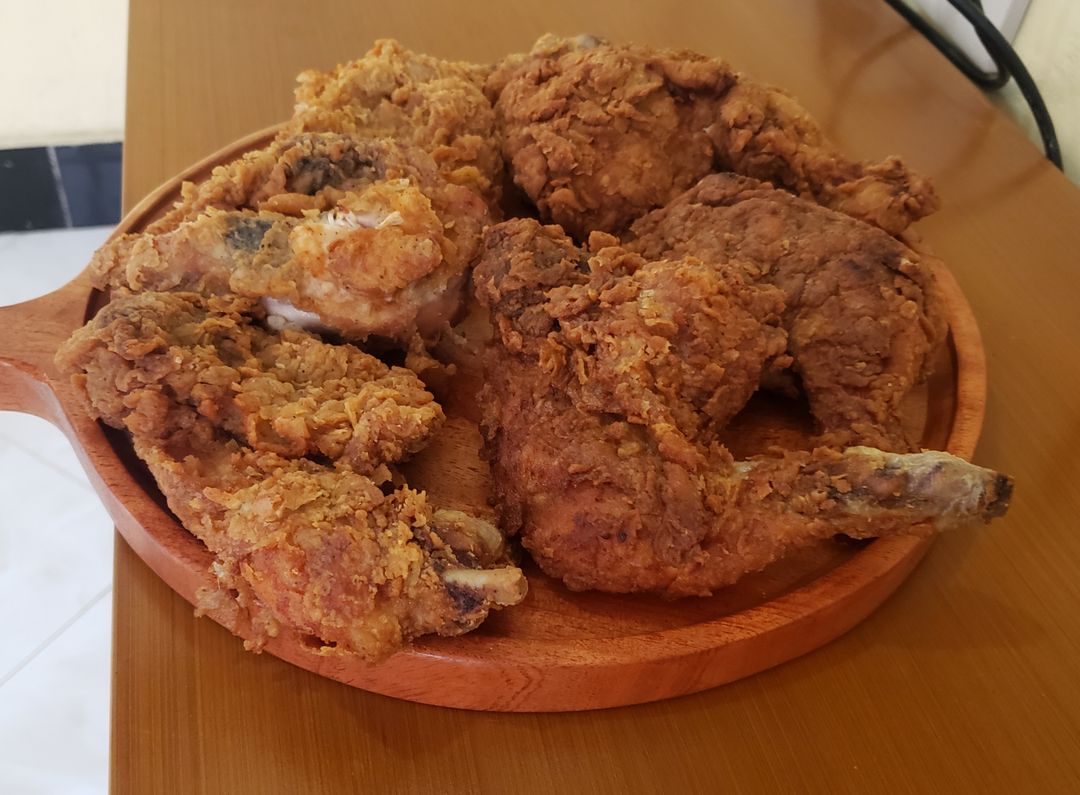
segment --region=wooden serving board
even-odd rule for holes
[[[373,692],[435,705],[493,711],[569,711],[641,703],[704,690],[760,671],[812,650],[847,631],[874,610],[903,581],[929,547],[928,539],[898,537],[859,543],[837,539],[798,552],[710,597],[668,601],[649,596],[570,592],[525,561],[531,590],[522,605],[492,615],[478,630],[458,638],[426,638],[378,666],[368,666],[353,657],[320,653],[296,633],[284,632],[268,644],[266,651],[305,669]],[[102,304],[85,273],[53,294],[0,311],[0,409],[28,411],[50,420],[68,435],[102,500],[128,544],[168,585],[193,604],[197,589],[209,584],[210,553],[171,516],[147,471],[132,452],[126,436],[87,418],[72,387],[58,375],[52,361],[56,348]],[[949,307],[950,335],[933,378],[906,401],[906,423],[922,437],[923,446],[971,458],[982,426],[986,388],[983,346],[971,310],[948,269],[934,261]],[[436,503],[490,515],[488,471],[478,454],[479,440],[471,397],[477,374],[465,370],[443,395],[449,421],[430,446],[405,467],[411,486],[429,489]],[[795,402],[761,396],[731,424],[728,441],[736,455],[746,455],[771,444],[800,445],[810,429],[804,409]],[[182,181],[204,179],[213,167],[267,142],[277,130],[272,128],[237,141],[164,184],[135,207],[113,234],[138,231],[173,205]],[[228,616],[211,612],[210,617],[228,627]]]

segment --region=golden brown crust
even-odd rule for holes
[[[317,131],[346,133],[375,138],[388,137],[414,144],[431,154],[444,177],[452,183],[474,188],[495,207],[500,193],[503,169],[492,106],[481,89],[489,68],[475,64],[447,61],[411,51],[392,39],[379,40],[362,58],[340,65],[327,72],[308,70],[298,76],[295,113],[287,128],[294,132]]]
[[[485,252],[474,271],[474,285],[479,300],[491,310],[498,338],[505,351],[527,357],[556,388],[565,391],[584,410],[616,413],[644,427],[664,454],[695,459],[697,454],[685,441],[708,443],[744,405],[756,389],[768,364],[785,351],[785,336],[778,324],[783,305],[780,291],[747,283],[736,270],[726,271],[692,258],[650,261],[619,248],[614,238],[594,233],[589,254],[578,250],[557,226],[543,227],[533,220],[517,219],[490,228],[485,237]]]
[[[916,450],[915,441],[906,438],[899,419],[902,397],[925,378],[946,332],[945,308],[938,283],[919,255],[882,231],[749,178],[720,174],[709,176],[667,206],[638,220],[627,235],[627,247],[649,258],[694,256],[719,267],[739,266],[747,278],[774,285],[783,291],[789,350],[816,419],[833,444],[864,444],[901,451]]]
[[[185,187],[185,196],[175,209],[143,234],[123,236],[104,245],[90,265],[95,286],[139,290],[190,290],[271,298],[316,316],[320,326],[360,341],[374,334],[406,343],[418,332],[429,337],[457,314],[469,262],[477,253],[481,230],[490,218],[485,204],[473,190],[445,182],[425,152],[388,141],[365,141],[337,134],[306,134],[277,142],[218,169],[206,183]]]
[[[753,83],[724,62],[694,53],[611,43],[594,39],[564,39],[548,35],[540,39],[529,56],[511,55],[488,79],[488,94],[496,99],[496,111],[504,139],[504,153],[514,180],[538,206],[543,218],[560,224],[581,241],[593,230],[621,232],[638,216],[666,203],[712,170],[730,170],[761,179],[876,225],[895,235],[939,205],[930,183],[892,157],[878,164],[854,162],[841,154],[797,102],[782,91]]]
[[[521,601],[525,592],[525,577],[500,554],[477,555],[469,548],[456,549],[440,536],[440,515],[430,507],[424,494],[402,487],[385,494],[378,481],[345,468],[329,468],[304,459],[290,459],[245,448],[215,431],[202,419],[163,439],[135,435],[135,451],[148,465],[174,513],[216,556],[215,572],[223,589],[232,590],[247,620],[239,624],[250,648],[258,649],[284,625],[306,635],[325,652],[354,653],[373,663],[386,657],[423,634],[457,635],[477,627],[492,609]],[[449,531],[461,533],[460,522]]]
[[[1002,513],[1012,484],[1005,478],[945,454],[899,455],[868,448],[783,452],[736,462],[714,433],[754,391],[768,361],[783,352],[784,335],[777,325],[784,293],[751,279],[754,261],[704,262],[673,251],[667,260],[629,254],[607,236],[593,235],[589,252],[578,250],[558,228],[515,219],[487,231],[485,253],[473,275],[479,300],[491,310],[496,337],[486,355],[482,429],[504,527],[517,534],[543,570],[575,589],[657,592],[670,597],[709,593],[769,564],[789,549],[840,533],[858,537],[929,532]]]
[[[256,650],[284,626],[305,634],[325,651],[354,653],[370,661],[379,661],[422,634],[454,635],[474,629],[492,609],[519,603],[526,591],[524,575],[509,561],[500,531],[480,519],[431,507],[423,493],[391,485],[391,465],[420,448],[443,421],[443,413],[413,372],[389,366],[349,345],[332,345],[298,330],[267,331],[251,319],[262,314],[250,300],[234,296],[146,292],[117,297],[59,350],[57,363],[85,397],[90,413],[132,433],[136,453],[147,463],[174,514],[214,555],[219,592],[202,594],[202,605],[232,613],[233,628]]]
[[[437,194],[444,184],[432,159],[423,150],[404,141],[368,138],[335,132],[304,132],[290,133],[286,131],[265,147],[247,153],[233,161],[214,168],[209,178],[199,183],[183,183],[180,201],[164,216],[146,227],[146,233],[157,234],[174,230],[180,223],[194,218],[209,209],[230,210],[262,210],[298,216],[307,210],[325,211],[333,207],[343,193],[363,189],[377,182],[405,179],[425,190]]]
[[[708,131],[716,150],[718,168],[762,180],[874,225],[893,235],[899,235],[913,222],[936,211],[940,205],[936,193],[928,179],[909,170],[898,157],[890,157],[878,163],[852,161],[837,150],[816,123],[791,95],[780,89],[756,84],[742,77],[723,99],[719,114]]]
[[[235,297],[204,297],[198,294],[147,292],[116,298],[61,348],[57,356],[59,368],[74,379],[93,416],[146,438],[167,438],[190,423],[193,410],[257,450],[293,457],[316,455],[344,463],[366,474],[419,450],[444,420],[443,411],[413,372],[387,365],[350,345],[330,345],[303,331],[288,328],[279,333],[264,330],[247,315],[261,313],[250,301]]]
[[[694,53],[602,44],[590,47],[547,36],[539,41],[528,59],[517,58],[498,70],[489,81],[490,93],[498,95],[496,109],[504,138],[503,151],[516,184],[538,205],[543,217],[559,224],[580,240],[593,230],[619,231],[643,213],[668,201],[712,170],[712,145],[705,131],[715,111],[708,100],[723,94],[735,78],[727,66]]]
[[[841,533],[858,538],[903,534],[925,534],[1001,515],[1009,504],[1011,480],[943,453],[903,455],[857,447],[843,453],[826,448],[735,462],[723,447],[697,445],[698,463],[671,456],[640,425],[615,412],[591,411],[565,394],[532,363],[499,349],[491,353],[484,396],[486,445],[504,527],[521,535],[522,543],[545,572],[576,590],[596,589],[615,593],[649,591],[672,597],[706,595],[770,564],[789,550]]]
[[[721,61],[689,52],[545,36],[530,53],[511,56],[493,69],[416,54],[386,39],[357,61],[300,75],[294,116],[273,143],[219,168],[141,235],[124,236],[104,246],[91,264],[95,285],[114,289],[114,301],[60,350],[57,362],[87,398],[91,413],[129,431],[178,518],[215,553],[220,592],[209,598],[236,602],[236,625],[256,649],[286,625],[323,647],[379,660],[419,635],[468,632],[495,607],[520,603],[526,587],[497,530],[474,516],[432,508],[388,467],[423,446],[444,417],[415,374],[290,326],[304,321],[353,339],[384,336],[409,347],[409,362],[431,365],[424,343],[452,319],[485,225],[497,214],[505,154],[515,180],[539,208],[588,246],[579,249],[561,229],[519,219],[488,229],[475,276],[476,295],[491,313],[495,338],[484,356],[483,429],[502,517],[547,572],[573,587],[683,595],[711,593],[798,546],[840,532],[856,537],[928,532],[1004,512],[1012,481],[942,453],[895,454],[914,448],[899,428],[898,401],[925,373],[946,328],[932,272],[893,236],[937,207],[932,187],[894,158],[875,164],[847,160],[789,95],[747,80]],[[758,387],[790,368],[800,377],[829,447],[736,460],[717,438]]]

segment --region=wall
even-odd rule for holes
[[[0,50],[0,93],[5,107],[0,116],[0,149],[31,146],[120,141],[123,135],[128,0],[0,0],[0,30],[3,34]]]

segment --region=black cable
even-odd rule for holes
[[[984,72],[951,40],[940,32],[924,17],[905,3],[898,0],[887,0],[892,7],[907,21],[930,41],[973,82],[987,90],[997,90],[1009,82],[1010,76],[993,47],[982,41],[995,66],[995,72]],[[980,9],[982,5],[976,0]]]
[[[938,31],[902,0],[885,0],[888,4],[921,33],[970,79],[985,90],[996,90],[1005,85],[1011,77],[1015,82],[1031,111],[1038,128],[1046,156],[1057,168],[1063,169],[1061,152],[1050,114],[1040,93],[1030,74],[1007,40],[986,17],[978,0],[949,0],[952,6],[972,25],[995,65],[996,73],[986,73],[978,67],[952,42]]]

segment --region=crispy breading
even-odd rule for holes
[[[497,98],[496,109],[503,138],[503,154],[515,182],[539,208],[544,219],[559,224],[581,241],[592,231],[621,231],[630,221],[683,191],[712,170],[712,144],[706,132],[716,109],[704,101],[686,101],[687,97],[723,95],[735,77],[725,65],[689,52],[651,49],[634,45],[623,47],[547,36],[539,40],[528,58],[511,56],[489,79],[488,92]]]
[[[139,290],[195,290],[208,293],[232,293],[269,299],[294,321],[328,329],[358,341],[377,334],[407,344],[416,333],[430,338],[457,314],[470,261],[478,251],[480,232],[490,218],[482,200],[472,191],[443,181],[425,153],[388,142],[361,142],[347,137],[307,135],[260,150],[214,172],[210,180],[187,191],[183,203],[146,233],[123,236],[107,243],[95,255],[90,267],[95,286]]]
[[[287,626],[318,650],[381,660],[421,635],[469,632],[495,608],[520,603],[527,586],[498,529],[479,517],[433,507],[394,466],[426,445],[445,417],[414,371],[387,365],[347,341],[395,342],[413,368],[438,366],[429,353],[458,314],[469,274],[495,333],[483,352],[482,430],[500,518],[545,571],[575,589],[654,592],[670,597],[712,593],[800,546],[841,533],[855,538],[934,532],[1006,512],[1013,482],[942,452],[919,452],[900,422],[900,400],[926,375],[946,331],[943,301],[929,265],[894,237],[938,206],[932,186],[894,157],[874,164],[847,159],[788,93],[754,83],[722,61],[695,53],[550,35],[492,68],[441,60],[384,39],[357,61],[299,75],[294,116],[270,144],[219,167],[141,234],[118,236],[94,255],[90,276],[112,301],[61,348],[56,357],[97,418],[128,431],[178,519],[213,552],[217,586],[200,597],[256,650]],[[760,387],[782,383],[804,389],[821,432],[810,450],[780,449],[738,461],[723,444],[724,429]],[[553,227],[523,217],[490,227],[516,199],[500,202],[505,156],[514,180]],[[461,343],[462,363],[477,350]]]
[[[585,410],[618,414],[646,429],[656,444],[677,457],[697,458],[693,444],[712,440],[755,392],[768,364],[785,352],[785,336],[778,324],[783,305],[780,290],[746,283],[737,271],[724,271],[690,257],[671,261],[648,261],[617,246],[615,238],[597,233],[591,238],[591,256],[577,249],[558,226],[543,227],[531,219],[516,219],[490,228],[485,237],[485,253],[474,274],[475,291],[481,303],[490,308],[501,344],[509,352],[527,355],[556,387],[565,391]]]
[[[755,84],[722,61],[690,52],[611,43],[590,37],[566,38],[542,36],[528,56],[510,56],[490,76],[486,89],[494,99],[506,160],[516,184],[537,204],[543,218],[560,224],[581,241],[593,230],[621,232],[638,216],[665,203],[713,170],[730,170],[751,175],[873,223],[894,234],[936,209],[937,199],[929,182],[892,157],[878,164],[853,162],[836,150],[809,115],[785,92]]]
[[[314,645],[379,661],[422,634],[454,635],[474,629],[493,608],[519,603],[527,588],[523,573],[509,561],[502,533],[482,519],[430,506],[424,493],[393,485],[391,465],[419,449],[440,426],[444,414],[413,372],[389,366],[348,344],[331,345],[299,329],[267,330],[258,325],[259,306],[241,297],[147,292],[116,297],[59,350],[56,362],[84,396],[91,414],[132,433],[136,453],[146,462],[177,518],[216,555],[213,570],[220,588],[202,595],[202,607],[232,614],[232,628],[257,650],[284,625],[310,637]]]
[[[745,279],[746,266],[725,267],[674,254],[664,261],[614,248],[612,238],[594,236],[590,253],[578,251],[558,229],[516,219],[487,231],[486,250],[474,273],[478,299],[491,310],[496,337],[486,355],[482,426],[505,530],[521,534],[522,542],[545,572],[575,589],[655,592],[671,597],[709,593],[769,564],[789,549],[840,533],[858,537],[929,532],[1004,513],[1012,487],[1008,478],[943,453],[894,454],[866,447],[786,452],[736,462],[714,433],[751,395],[769,360],[784,351],[784,333],[776,326],[784,295],[773,286]]]
[[[240,609],[235,628],[256,651],[284,625],[310,637],[312,644],[327,653],[353,653],[375,663],[424,634],[457,635],[476,628],[493,609],[518,603],[527,590],[524,575],[506,559],[501,536],[490,524],[478,531],[475,518],[467,527],[455,513],[433,510],[424,494],[404,487],[385,493],[379,481],[344,467],[330,468],[305,459],[291,459],[246,448],[216,431],[202,417],[167,437],[134,435],[136,453],[146,462],[177,518],[218,558],[214,567],[222,592],[231,592]],[[204,607],[219,607],[221,594],[203,593]]]
[[[720,174],[709,176],[664,207],[638,220],[625,237],[627,248],[649,258],[694,256],[723,269],[736,265],[746,279],[777,286],[784,295],[783,324],[788,334],[788,349],[816,420],[833,445],[863,444],[905,452],[917,449],[917,441],[905,437],[900,416],[900,402],[928,373],[935,352],[945,339],[946,319],[943,298],[933,274],[919,255],[881,230],[749,178]]]
[[[717,168],[762,180],[874,225],[891,234],[899,234],[915,221],[936,211],[941,203],[929,179],[909,170],[898,157],[892,156],[878,162],[855,162],[840,152],[796,99],[782,89],[761,85],[742,76],[722,100],[718,117],[708,130],[717,155]]]
[[[366,55],[326,72],[307,70],[298,76],[295,111],[287,129],[295,132],[324,131],[348,133],[371,137],[387,137],[417,145],[432,154],[442,174],[452,183],[474,188],[494,206],[500,195],[503,169],[492,106],[481,89],[490,68],[475,64],[448,61],[411,51],[392,39],[378,40]]]
[[[146,438],[167,438],[189,423],[192,410],[256,449],[291,457],[314,455],[345,462],[358,472],[369,473],[420,450],[445,419],[441,408],[413,372],[386,364],[348,344],[332,345],[296,328],[269,332],[251,319],[261,313],[255,303],[235,296],[205,297],[194,293],[146,293],[117,297],[65,343],[57,354],[58,367],[73,378],[92,415]]]
[[[433,160],[425,151],[404,141],[371,138],[333,132],[283,133],[266,146],[248,152],[235,160],[215,167],[208,178],[198,183],[184,182],[180,199],[168,213],[146,226],[146,233],[158,234],[176,229],[179,224],[192,219],[209,209],[232,210],[262,210],[297,216],[308,210],[326,211],[332,208],[344,193],[361,190],[379,182],[405,180],[427,192],[437,204],[450,204],[464,193],[455,187],[448,192]]]

